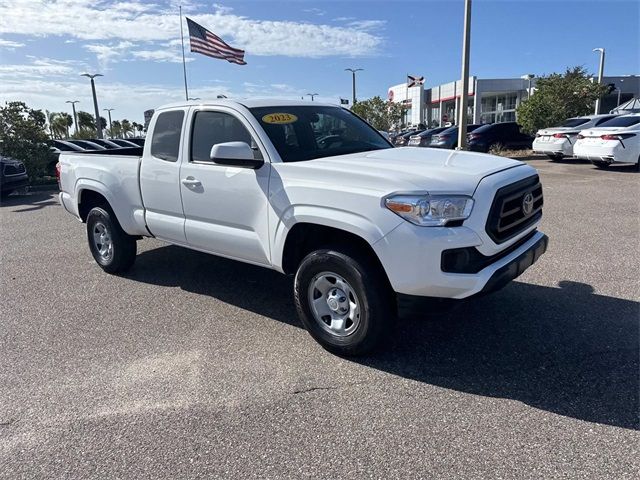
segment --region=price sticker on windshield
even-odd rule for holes
[[[299,119],[295,115],[287,113],[272,113],[263,116],[262,119],[263,122],[269,124],[288,124],[296,122]]]

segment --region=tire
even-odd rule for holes
[[[0,192],[0,198],[5,199],[15,190],[12,189],[8,189],[10,190],[5,190]]]
[[[551,161],[555,161],[562,160],[563,156],[562,154],[547,154],[547,155]]]
[[[339,247],[314,251],[304,258],[297,271],[294,284],[294,298],[299,317],[310,335],[328,351],[343,356],[355,356],[367,353],[381,346],[383,340],[388,339],[393,328],[397,314],[393,292],[384,273],[376,264],[367,258],[344,248]]]
[[[597,167],[599,169],[608,169],[610,165],[609,163],[601,161],[592,161],[593,165]]]
[[[87,237],[90,250],[96,262],[105,272],[113,274],[127,271],[135,261],[137,247],[135,238],[127,234],[123,231],[111,209],[107,207],[94,207],[89,213],[86,220],[87,228]]]

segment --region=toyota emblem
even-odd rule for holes
[[[534,202],[534,198],[532,194],[533,193],[527,193],[524,197],[522,203],[522,210],[525,216],[529,216],[533,212]]]

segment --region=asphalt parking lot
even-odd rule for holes
[[[446,314],[423,313],[402,319],[388,351],[362,359],[341,359],[322,350],[300,326],[291,299],[292,280],[270,271],[147,240],[139,242],[137,264],[125,277],[108,276],[95,265],[86,244],[83,226],[61,209],[52,193],[12,196],[0,208],[0,477],[5,478],[451,478],[635,478],[640,468],[639,399],[640,175],[625,166],[602,172],[585,163],[536,161],[545,189],[545,215],[541,229],[550,236],[550,250],[518,280],[496,294],[469,302]]]

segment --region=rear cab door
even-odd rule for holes
[[[186,119],[189,107],[182,107],[157,111],[149,127],[152,136],[145,142],[144,151],[140,169],[140,189],[145,211],[145,221],[150,232],[156,237],[177,244],[186,244],[186,239],[184,227],[185,221],[182,203],[179,178],[180,174],[180,161],[184,142],[181,141],[186,131]]]

